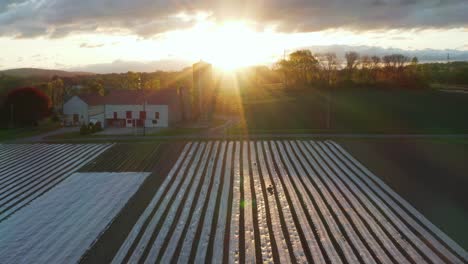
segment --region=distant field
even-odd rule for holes
[[[357,90],[344,90],[332,92],[331,129],[338,132],[377,133],[466,133],[468,129],[468,123],[465,118],[468,114],[468,94],[447,93],[436,91],[370,90],[361,89]],[[252,132],[261,131],[261,133],[267,132],[299,130],[299,131],[322,130],[326,128],[327,112],[327,93],[323,91],[313,90],[306,92],[283,92],[276,90],[269,93],[251,94],[245,93],[242,99],[246,102],[243,107],[247,127]],[[260,100],[257,104],[256,100]]]

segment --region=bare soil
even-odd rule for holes
[[[143,212],[144,211],[175,162],[179,156],[185,143],[183,142],[167,143],[147,145],[143,148],[153,149],[157,149],[157,155],[148,150],[149,155],[140,155],[141,159],[146,160],[149,156],[153,162],[150,166],[145,166],[140,168],[153,173],[148,177],[134,196],[129,201],[110,226],[93,246],[81,259],[80,263],[110,263],[112,259]],[[127,145],[117,145],[99,157],[101,159],[98,164],[106,164],[105,160],[111,161],[113,157],[117,157],[126,149],[126,156],[130,157],[135,154],[136,149],[144,147],[142,143],[131,146]],[[101,167],[96,169],[100,170],[112,168],[108,166],[107,168]],[[86,170],[92,169],[93,165],[89,165]],[[134,151],[129,151],[129,149],[134,149]]]

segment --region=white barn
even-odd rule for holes
[[[156,92],[151,92],[120,90],[115,90],[104,96],[97,94],[87,94],[74,96],[64,104],[63,110],[65,122],[74,126],[85,124],[100,122],[103,127],[167,127],[181,121],[183,114],[181,113],[180,98],[175,90],[167,89]]]

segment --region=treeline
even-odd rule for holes
[[[154,90],[170,88],[178,89],[182,87],[191,89],[192,85],[192,71],[190,67],[181,71],[175,72],[168,72],[158,71],[151,73],[144,73],[130,72],[118,74],[102,74],[67,77],[63,77],[55,76],[51,78],[41,77],[31,77],[27,78],[4,75],[0,75],[0,104],[13,89],[20,87],[35,87],[42,91],[50,98],[53,111],[60,111],[63,103],[74,95],[86,93],[97,93],[104,95],[114,89],[134,90],[141,89],[147,89]]]
[[[275,70],[281,73],[286,87],[299,87],[313,85],[343,88],[355,86],[364,87],[394,87],[412,89],[418,89],[427,87],[428,82],[419,71],[419,62],[417,57],[412,58],[399,54],[395,54],[383,56],[372,56],[355,52],[347,52],[341,60],[334,53],[314,54],[309,50],[299,50],[292,53],[286,58],[275,63]]]
[[[459,62],[455,62],[447,63],[429,63],[421,64],[417,65],[416,69],[418,73],[422,76],[422,78],[432,83],[451,84],[468,85],[468,62]]]

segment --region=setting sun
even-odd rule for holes
[[[215,67],[225,71],[229,71],[248,66],[264,63],[268,60],[272,53],[271,49],[267,44],[270,33],[264,32],[257,32],[250,26],[248,22],[238,21],[232,21],[219,24],[209,21],[201,21],[192,28],[175,32],[171,32],[166,40],[171,46],[178,45],[184,45],[178,50],[183,50],[183,56],[195,60],[203,60],[212,63]]]
[[[259,54],[255,46],[260,44],[259,43],[251,40],[256,40],[256,32],[249,28],[246,23],[238,22],[230,22],[217,26],[211,27],[206,31],[201,34],[206,43],[205,44],[209,49],[204,56],[206,56],[206,60],[212,63],[217,67],[223,70],[232,70],[262,62],[261,54]]]

